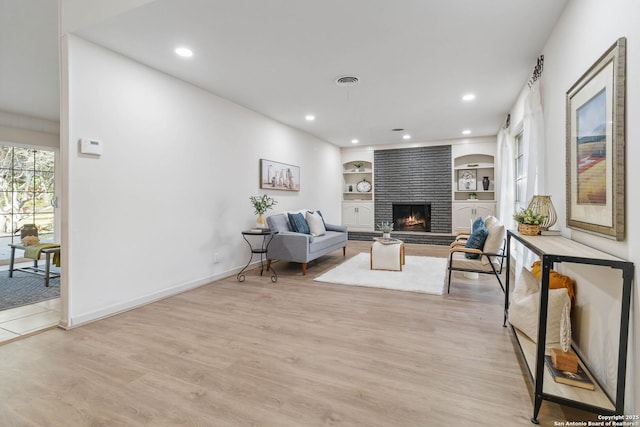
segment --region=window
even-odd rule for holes
[[[39,237],[42,242],[53,242],[54,230],[54,209],[52,205],[54,194],[54,152],[45,150],[6,146],[0,146],[0,244],[3,248],[12,243],[20,241],[20,228],[26,224],[36,224]],[[3,251],[0,258],[9,258]]]
[[[526,191],[527,179],[525,171],[524,158],[523,135],[521,131],[515,138],[515,165],[514,169],[515,179],[515,196],[514,198],[515,202],[514,211],[517,212],[522,209],[526,208],[527,201],[523,199],[526,197]]]

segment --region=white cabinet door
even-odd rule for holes
[[[373,223],[374,219],[373,210],[371,206],[366,204],[359,204],[357,207],[357,226],[360,228],[373,228],[374,224]]]
[[[356,227],[358,223],[356,205],[349,203],[350,204],[344,203],[342,211],[342,222],[344,226],[351,227]]]
[[[462,202],[464,203],[453,203],[452,210],[453,215],[452,222],[453,232],[456,233],[470,230],[472,222],[479,216],[484,218],[489,215],[495,215],[495,203]]]
[[[473,218],[474,206],[473,204],[461,203],[455,203],[453,206],[453,216],[452,220],[453,226],[453,232],[456,233],[466,231],[470,229],[471,225],[471,219]]]
[[[342,224],[353,229],[363,229],[370,230],[374,228],[374,221],[373,202],[344,202],[342,209]]]

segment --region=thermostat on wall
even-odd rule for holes
[[[84,154],[103,155],[103,145],[102,141],[94,139],[82,138],[80,145],[80,152]]]

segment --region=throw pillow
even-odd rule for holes
[[[522,266],[520,273],[517,277],[515,282],[514,289],[511,295],[511,301],[518,301],[527,296],[535,293],[539,292],[540,288],[538,280],[529,270]]]
[[[309,227],[302,213],[290,213],[288,214],[290,226],[292,231],[301,233],[306,234],[310,234]]]
[[[465,246],[466,248],[483,249],[485,241],[487,237],[488,233],[480,217],[480,222],[476,229],[469,237]],[[479,254],[465,253],[465,257],[468,259],[477,259],[481,256]],[[478,221],[474,222],[474,228]]]
[[[306,212],[305,217],[306,221],[309,227],[310,233],[313,236],[320,236],[326,233],[325,225],[321,215],[317,212]]]
[[[497,218],[491,215],[488,215],[484,220],[484,224],[487,229],[489,229],[495,224],[498,222]]]
[[[504,225],[498,223],[494,223],[491,227],[487,227],[488,234],[486,239],[484,245],[483,251],[489,253],[498,253],[503,247],[505,231]],[[482,257],[482,264],[488,265],[490,261],[488,257]],[[492,257],[491,256],[492,260],[496,257]]]
[[[484,223],[484,220],[481,218],[483,217],[477,217],[472,224],[471,230],[471,234],[472,234],[480,228],[480,227],[487,228]]]
[[[560,345],[564,351],[568,351],[571,343],[570,300],[565,287],[560,289],[554,289],[549,291],[547,318],[546,345]],[[538,334],[538,323],[540,294],[539,291],[532,294],[526,295],[519,299],[515,295],[509,307],[509,313],[508,317],[509,321],[512,325],[530,338],[533,342],[537,342]]]
[[[566,288],[570,299],[573,305],[575,299],[574,280],[568,276],[563,275],[552,269],[549,274],[549,289],[553,289]],[[540,280],[541,274],[541,263],[538,259],[538,261],[534,262],[531,268],[531,273],[535,276]]]

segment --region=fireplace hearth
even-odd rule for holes
[[[396,231],[404,231],[427,232],[431,231],[431,203],[395,202],[392,205],[392,210],[394,229]]]

